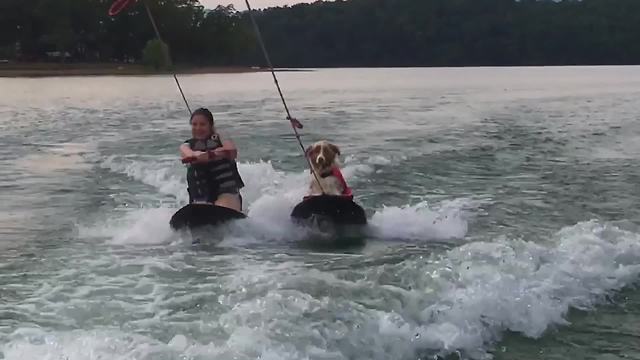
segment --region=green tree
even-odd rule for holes
[[[348,0],[318,1],[312,3],[258,10],[255,14],[275,66],[285,67],[527,65],[600,64],[640,64],[640,0]],[[137,62],[145,60],[143,49],[155,35],[142,2],[138,1],[116,17],[106,16],[112,0],[0,0],[0,48],[13,49],[20,44],[21,60],[46,60],[46,53],[53,51],[70,52],[73,61],[94,61]],[[156,20],[163,39],[171,49],[171,58],[179,65],[262,65],[264,61],[246,13],[225,5],[208,11],[196,0],[146,0]]]
[[[147,66],[151,67],[156,71],[160,70],[164,70],[168,69],[171,65],[168,54],[169,54],[169,47],[164,43],[159,40],[155,39],[147,42],[147,43],[143,51],[143,63]]]

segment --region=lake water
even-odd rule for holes
[[[125,77],[0,79],[0,359],[358,359],[640,359],[640,191],[640,67],[561,67],[555,68],[343,69],[280,73],[281,83],[294,115],[304,123],[303,142],[328,139],[342,147],[345,176],[370,217],[369,238],[366,247],[347,251],[317,251],[301,245],[310,231],[293,225],[288,214],[307,189],[308,173],[268,73],[182,76],[182,84],[193,107],[207,106],[215,113],[218,128],[240,148],[240,171],[247,185],[243,192],[248,219],[231,224],[198,248],[168,228],[169,216],[187,201],[185,169],[178,160],[177,146],[191,136],[185,108],[170,77]]]

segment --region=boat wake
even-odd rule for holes
[[[112,156],[104,160],[101,165],[105,169],[124,175],[157,189],[161,204],[140,204],[138,208],[118,209],[90,225],[79,226],[81,237],[103,237],[116,244],[157,244],[174,242],[175,236],[168,224],[172,214],[188,201],[188,196],[184,187],[185,181],[181,167],[175,165],[175,159],[144,161]],[[276,170],[270,162],[239,163],[239,170],[246,184],[242,192],[248,218],[229,223],[213,235],[221,245],[243,245],[254,243],[298,241],[309,235],[309,230],[293,223],[290,216],[292,210],[306,193],[308,177],[307,172],[287,173]],[[368,238],[383,240],[440,241],[458,241],[464,237],[467,231],[468,218],[477,202],[470,199],[457,199],[431,205],[426,202],[398,207],[381,207],[369,211],[370,223],[365,233]],[[382,162],[378,156],[364,163],[351,160],[344,168],[345,177],[351,182],[356,184],[374,171],[374,166]]]
[[[122,326],[69,331],[24,326],[14,331],[0,349],[7,360],[34,358],[96,359],[100,358],[135,359],[173,358],[352,359],[405,359],[458,353],[462,358],[487,359],[497,341],[508,331],[536,339],[551,327],[567,324],[566,316],[570,308],[590,309],[606,300],[612,293],[636,282],[640,276],[640,234],[628,231],[611,224],[589,221],[562,229],[543,244],[505,238],[465,244],[439,253],[404,254],[401,260],[333,255],[307,255],[304,262],[288,254],[267,259],[244,256],[201,257],[202,264],[194,264],[183,253],[150,258],[110,257],[100,266],[110,274],[77,277],[69,272],[91,269],[90,258],[78,258],[82,269],[64,273],[55,286],[44,287],[25,300],[23,307],[10,310],[18,313],[34,306],[46,306],[48,313],[60,322],[87,321],[105,311],[111,314],[135,314],[134,318],[113,319]],[[198,274],[207,274],[215,281],[176,282],[172,279],[194,271]],[[159,329],[170,326],[169,337],[150,334],[148,329]],[[326,268],[322,270],[308,265],[316,261]],[[73,297],[73,305],[55,299]],[[134,290],[134,298],[127,300],[124,294]],[[68,281],[73,281],[74,292],[69,293]],[[159,285],[148,281],[163,281]]]

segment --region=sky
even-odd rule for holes
[[[261,8],[275,6],[290,5],[302,2],[309,2],[311,1],[295,0],[250,0],[251,8]],[[208,8],[214,8],[218,5],[224,5],[233,4],[236,9],[241,10],[245,10],[246,6],[244,0],[200,0],[201,4]]]

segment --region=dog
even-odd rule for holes
[[[335,145],[325,140],[314,143],[308,147],[305,152],[312,166],[311,182],[309,187],[308,196],[329,195],[342,196],[351,196],[351,190],[347,185],[339,169],[339,163],[340,149]]]

